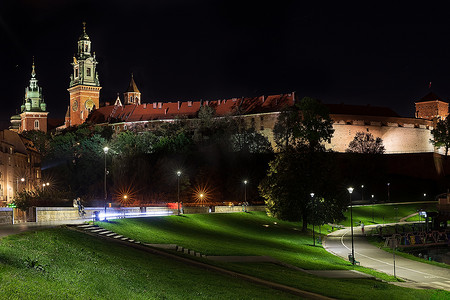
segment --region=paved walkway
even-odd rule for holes
[[[398,283],[398,285],[416,288],[435,288],[450,291],[450,269],[443,268],[415,261],[398,256],[395,256],[395,262],[396,276],[408,281],[404,283]],[[354,239],[355,259],[360,262],[361,266],[371,268],[394,276],[394,271],[393,254],[380,249],[370,244],[362,234],[361,227],[354,227]],[[351,253],[351,236],[350,227],[330,233],[326,238],[323,243],[324,248],[328,251],[347,260],[348,260],[348,254]],[[367,232],[373,227],[378,225],[365,226]]]
[[[67,220],[65,221],[43,222],[38,223],[34,222],[20,223],[12,225],[10,224],[0,224],[0,238],[6,236],[23,232],[48,228],[55,227],[60,225],[75,224],[82,224],[87,220]]]

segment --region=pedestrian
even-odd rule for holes
[[[364,223],[361,222],[361,227],[362,233],[364,236]]]

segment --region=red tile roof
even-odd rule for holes
[[[440,101],[444,101],[441,98],[432,92],[429,92],[428,94],[421,98],[419,102],[432,101],[438,100]]]
[[[215,108],[217,116],[231,115],[239,112],[242,114],[250,114],[279,111],[286,106],[292,106],[294,103],[294,93],[286,94],[248,98],[234,98],[225,100],[201,101],[156,102],[134,105],[115,106],[113,105],[105,106],[93,111],[89,117],[87,122],[97,123],[112,122],[128,122],[145,121],[161,119],[173,119],[177,117],[196,117],[199,110],[202,105],[208,105]]]

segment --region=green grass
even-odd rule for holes
[[[62,228],[56,228],[6,237],[0,240],[0,299],[214,299],[295,299],[292,295],[206,270],[197,268],[121,245]]]
[[[122,219],[109,223],[101,223],[103,227],[134,239],[149,243],[172,243],[209,255],[268,255],[289,264],[306,269],[354,269],[370,273],[387,280],[392,280],[392,277],[361,267],[354,267],[348,262],[329,253],[320,246],[313,247],[311,237],[300,232],[300,224],[281,221],[268,217],[263,213],[251,213],[219,214],[190,215],[133,219]],[[350,280],[328,279],[318,277],[273,264],[235,263],[215,263],[226,268],[325,295],[342,299],[357,299],[372,298],[377,299],[382,297],[400,299],[424,299],[449,297],[450,293],[431,290],[414,290],[402,288],[371,279],[354,279]]]
[[[372,206],[361,206],[353,207],[353,217],[354,225],[358,225],[361,220],[365,225],[380,224],[399,222],[403,218],[415,213],[421,209],[429,211],[436,211],[436,203],[415,203],[413,204],[405,204],[391,205],[381,204],[373,205],[373,214],[374,218],[372,223]],[[346,219],[339,223],[345,226],[350,226],[350,209],[344,213]],[[410,219],[413,221],[419,221],[419,217],[414,217]]]

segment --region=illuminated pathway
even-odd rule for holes
[[[430,288],[441,289],[450,291],[450,269],[443,268],[432,265],[411,260],[396,255],[395,260],[396,272],[396,276],[407,281],[406,283],[396,283],[394,284],[407,287]],[[371,268],[394,276],[393,254],[382,250],[377,247],[370,244],[362,235],[360,227],[354,227],[354,237],[355,259],[360,262],[361,266]],[[326,250],[336,255],[348,260],[348,254],[351,253],[351,238],[350,229],[348,228],[330,233],[326,238],[323,245]],[[374,225],[365,227],[367,231]]]

